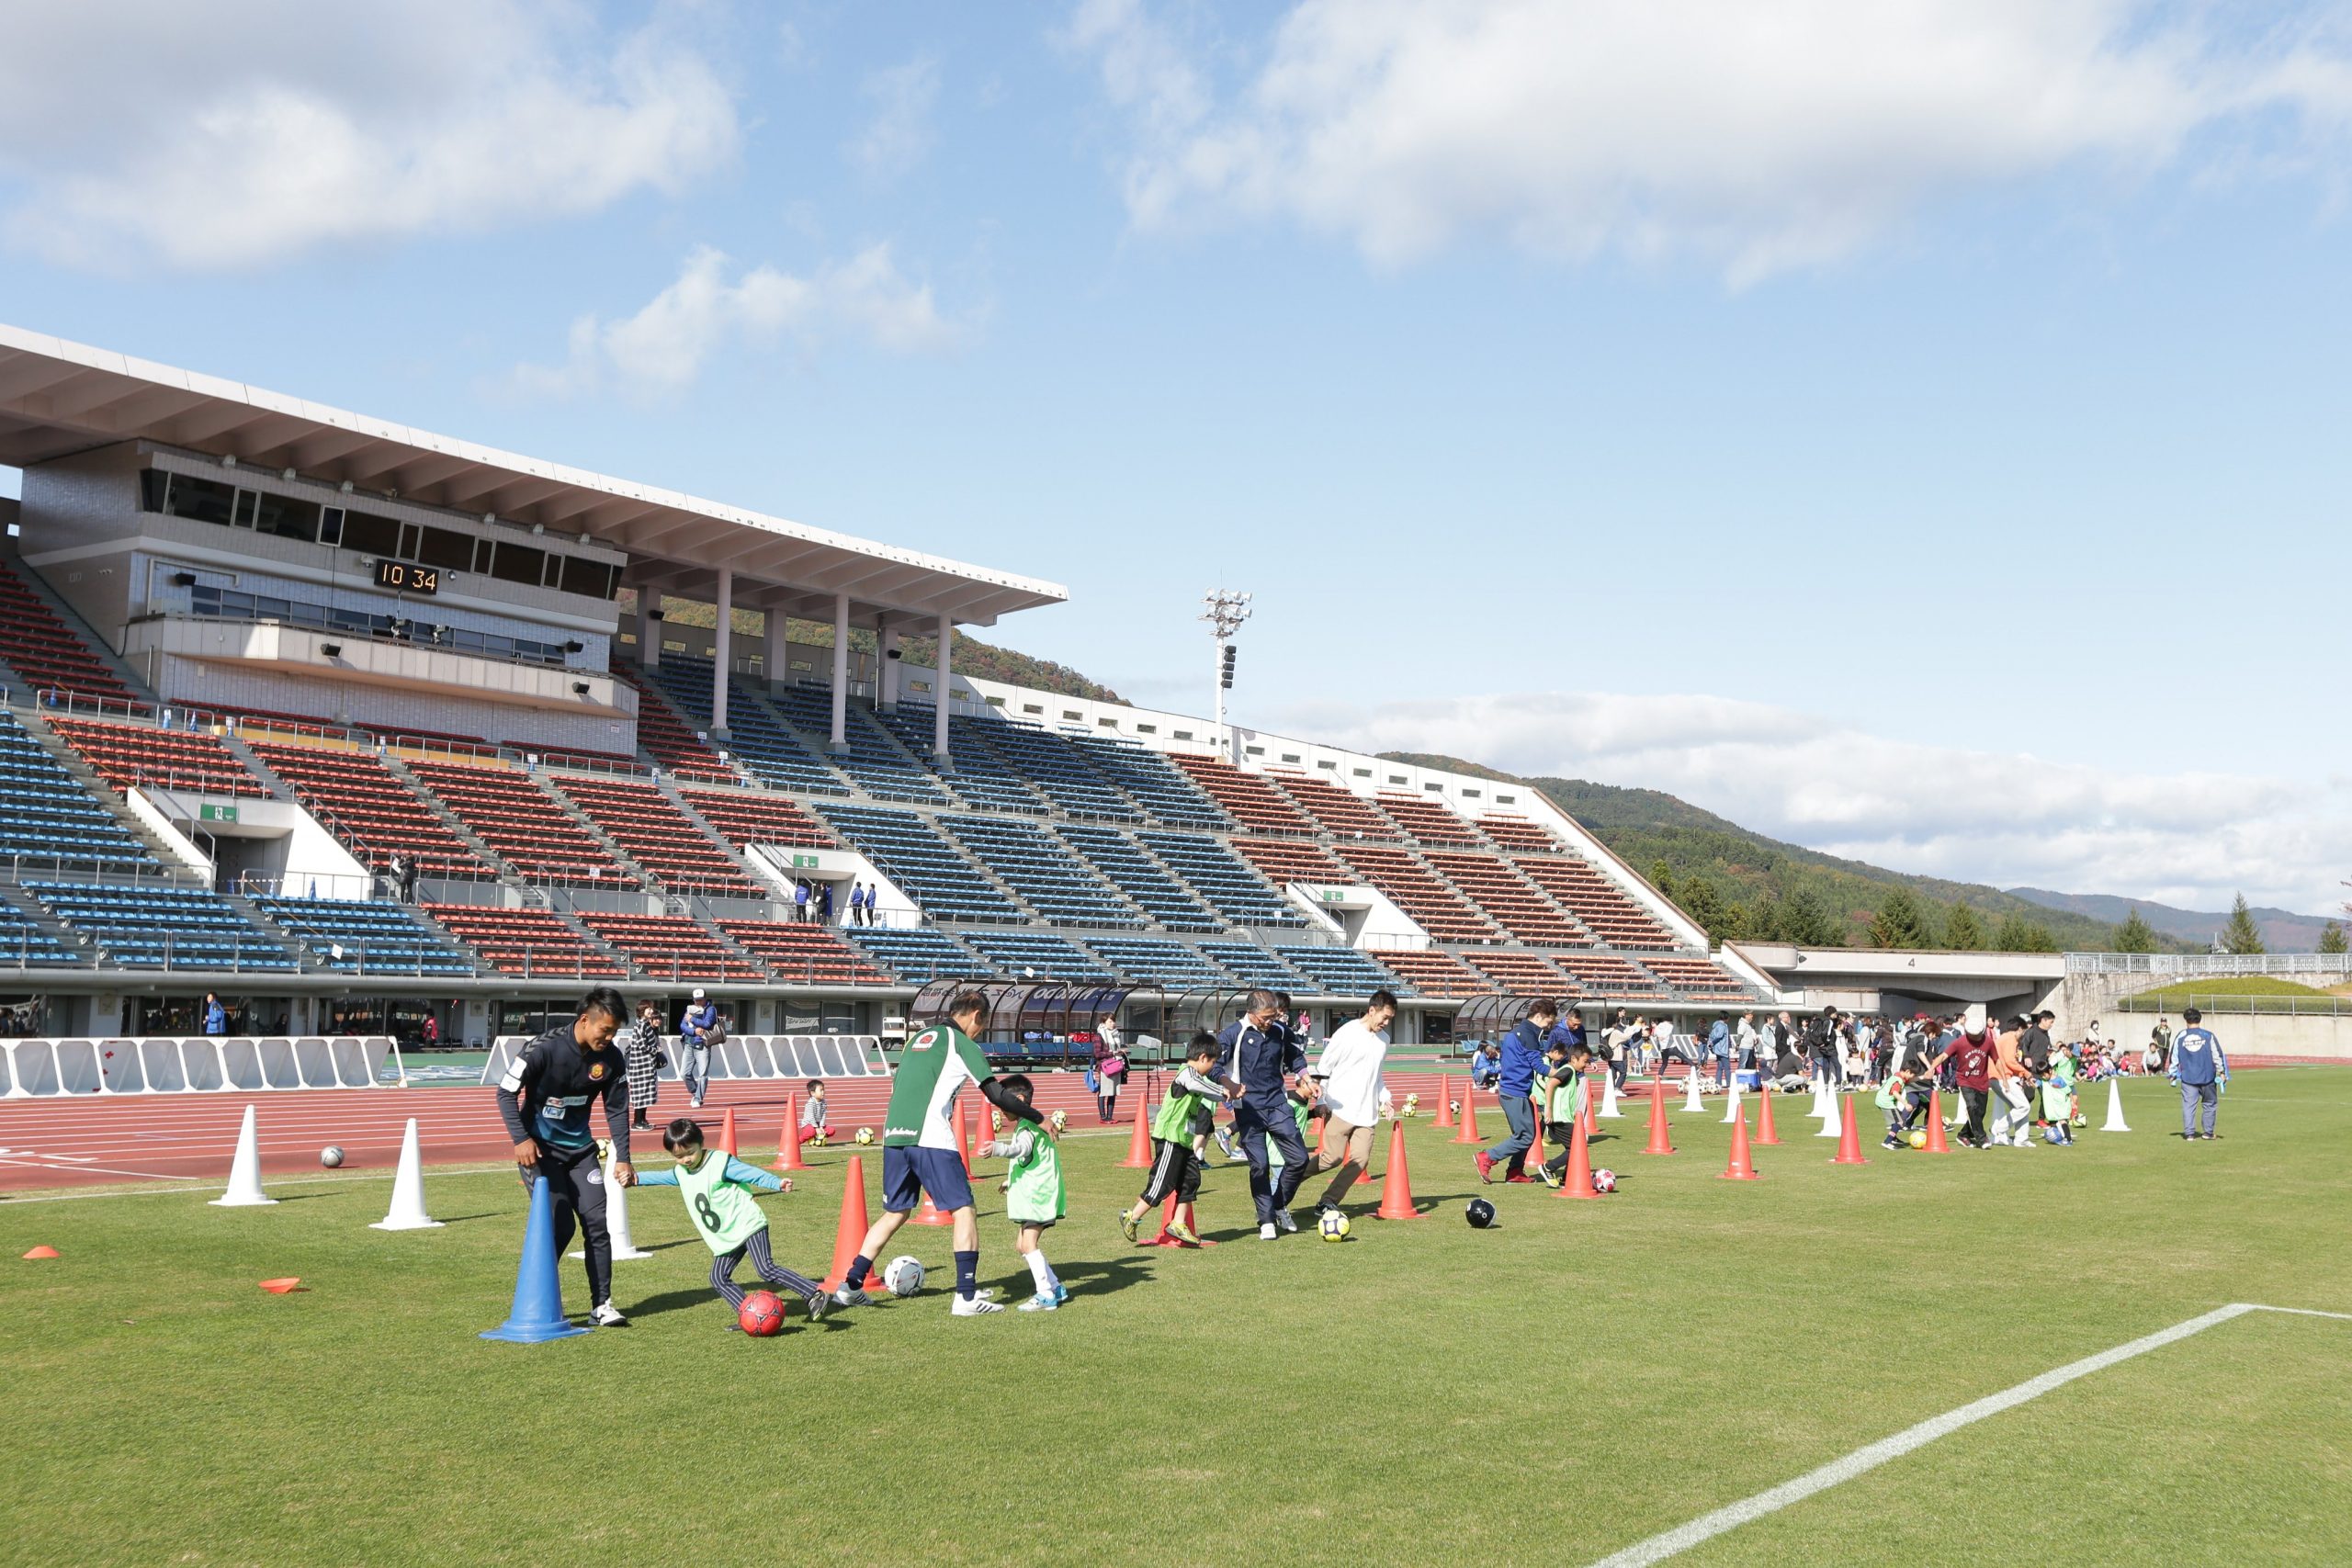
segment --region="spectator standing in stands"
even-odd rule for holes
[[[624,1052],[628,1081],[633,1113],[633,1126],[639,1130],[650,1130],[647,1113],[658,1101],[662,1022],[660,1013],[651,1001],[642,1003]]]
[[[1396,997],[1385,988],[1374,992],[1362,1017],[1349,1021],[1332,1033],[1314,1070],[1322,1086],[1321,1101],[1328,1111],[1323,1134],[1307,1173],[1339,1172],[1315,1205],[1318,1213],[1340,1208],[1342,1198],[1366,1168],[1385,1089],[1382,1072],[1390,1043],[1389,1030],[1398,1009]]]
[[[819,889],[817,919],[819,923],[830,926],[832,922],[835,910],[835,902],[831,883],[821,884]]]
[[[1535,1110],[1532,1099],[1536,1075],[1543,1070],[1546,1037],[1557,1017],[1557,1006],[1548,998],[1539,998],[1532,1003],[1526,1018],[1513,1027],[1502,1043],[1500,1077],[1498,1088],[1509,1134],[1500,1144],[1476,1154],[1474,1160],[1482,1183],[1491,1183],[1493,1168],[1505,1165],[1507,1182],[1532,1182],[1524,1170],[1525,1160],[1535,1135]]]
[[[702,988],[696,987],[681,1020],[680,1030],[684,1058],[684,1074],[691,1107],[701,1107],[707,1089],[709,1055],[718,1026],[717,1007]]]
[[[203,1032],[209,1036],[224,1036],[228,1031],[227,1010],[215,993],[208,992],[203,1010]]]
[[[807,880],[796,879],[794,897],[796,923],[806,923],[809,918],[810,888]]]
[[[2181,1089],[2184,1141],[2211,1141],[2219,1137],[2215,1129],[2219,1099],[2228,1081],[2228,1064],[2215,1034],[2202,1027],[2200,1010],[2193,1008],[2184,1010],[2185,1028],[2170,1041],[2171,1061],[2166,1076]]]
[[[1126,1069],[1125,1044],[1114,1016],[1104,1014],[1096,1027],[1091,1066],[1096,1078],[1096,1093],[1100,1121],[1106,1125],[1114,1120],[1117,1096],[1123,1084]]]
[[[844,921],[844,925],[859,925],[865,923],[865,892],[863,884],[854,880],[847,902],[847,907]]]

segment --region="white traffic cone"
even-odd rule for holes
[[[442,1223],[428,1217],[423,1198],[420,1142],[417,1119],[410,1118],[407,1122],[388,1213],[384,1220],[371,1224],[370,1227],[388,1232],[440,1227]]]
[[[1818,1120],[1835,1115],[1835,1099],[1829,1092],[1825,1079],[1815,1077],[1813,1080],[1813,1103],[1806,1113],[1809,1117]]]
[[[1732,1077],[1725,1114],[1722,1119],[1723,1124],[1730,1124],[1742,1120],[1742,1101],[1736,1072]]]
[[[1826,1117],[1817,1137],[1838,1138],[1842,1134],[1842,1123],[1838,1100],[1834,1095],[1826,1098]]]
[[[211,1201],[212,1206],[251,1206],[273,1204],[277,1201],[264,1195],[259,1176],[255,1109],[249,1103],[244,1111],[226,1191],[220,1198]]]
[[[625,1190],[613,1177],[613,1168],[609,1155],[609,1145],[605,1145],[602,1168],[605,1195],[605,1220],[614,1260],[632,1260],[650,1258],[654,1254],[636,1248],[631,1235]],[[574,1251],[568,1255],[575,1258],[584,1258],[584,1251]]]
[[[1686,1068],[1686,1100],[1681,1109],[1684,1113],[1703,1112],[1704,1109],[1701,1094],[1697,1068],[1693,1066]]]
[[[2120,1092],[2120,1081],[2110,1077],[2109,1080],[2109,1091],[2106,1119],[2100,1130],[2109,1133],[2127,1133],[2131,1131],[2124,1119]]]
[[[1603,1075],[1604,1093],[1602,1105],[1596,1114],[1599,1119],[1622,1119],[1623,1113],[1619,1108],[1619,1098],[1617,1086],[1613,1076]]]

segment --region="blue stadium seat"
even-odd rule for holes
[[[1053,830],[1089,863],[1103,880],[1142,907],[1160,925],[1169,930],[1204,931],[1223,931],[1228,924],[1185,890],[1165,869],[1147,856],[1127,835],[1114,828],[1086,824],[1062,824]]]
[[[1277,956],[1310,979],[1317,991],[1334,996],[1361,997],[1384,987],[1401,998],[1417,994],[1409,984],[1356,949],[1334,946],[1277,945],[1273,950]]]
[[[1106,984],[1114,978],[1104,964],[1067,939],[1050,934],[1024,932],[975,932],[965,935],[964,942],[988,961],[992,971],[1007,979]]]
[[[841,933],[862,949],[876,964],[890,972],[902,983],[923,983],[941,978],[955,979],[984,976],[991,966],[942,932],[928,928],[899,929],[877,927],[846,927]]]
[[[79,863],[129,867],[154,865],[153,854],[94,795],[5,711],[0,711],[0,858],[25,862],[25,869],[38,871],[46,863]]]
[[[1061,811],[1073,817],[1138,823],[1148,819],[1144,812],[1088,761],[1088,754],[1057,733],[1004,719],[957,719],[951,721],[951,745],[962,768],[966,755],[981,751],[999,758]]]
[[[1114,741],[1095,736],[1066,735],[1062,738],[1108,778],[1141,804],[1152,818],[1168,827],[1216,831],[1231,830],[1235,825],[1228,816],[1164,755],[1131,742]]]
[[[950,804],[937,775],[922,764],[910,761],[891,741],[873,716],[854,701],[846,709],[843,739],[849,751],[832,756],[832,763],[875,798],[933,805]],[[777,708],[796,728],[821,743],[831,736],[831,689],[795,685],[775,699]]]
[[[1206,941],[1200,943],[1200,951],[1245,985],[1291,992],[1295,995],[1315,994],[1325,989],[1288,966],[1266,950],[1250,942]]]
[[[944,770],[934,769],[951,791],[967,805],[1030,815],[1045,815],[1050,807],[1015,769],[986,749],[965,746],[951,736],[951,765]],[[891,734],[913,755],[930,759],[934,737],[934,710],[927,705],[918,706],[902,704],[896,711],[873,710],[865,716]]]
[[[1302,928],[1308,922],[1274,886],[1220,841],[1199,834],[1148,830],[1136,835],[1143,845],[1171,867],[1231,925]]]
[[[56,936],[43,930],[20,910],[0,905],[0,966],[13,963],[24,967],[72,965],[89,965],[93,954],[61,942]]]
[[[817,809],[834,831],[862,852],[933,918],[1020,922],[1025,918],[1020,909],[922,818],[913,812],[859,806],[820,804]]]
[[[1095,938],[1087,943],[1126,981],[1138,985],[1151,985],[1176,991],[1234,986],[1235,980],[1192,948],[1175,941],[1154,938]]]
[[[27,882],[24,888],[69,926],[90,936],[108,965],[138,969],[159,968],[271,973],[292,972],[297,966],[282,941],[252,924],[222,896],[209,892],[153,888],[111,888],[51,882]]]
[[[741,678],[730,678],[729,692],[729,738],[724,747],[747,771],[775,788],[842,797],[852,793],[843,779],[818,755],[774,720]],[[713,662],[672,655],[644,675],[707,735],[712,722]]]
[[[1028,821],[950,814],[938,820],[978,860],[1048,921],[1082,926],[1140,929],[1146,922],[1044,829]]]
[[[311,951],[314,960],[352,974],[465,976],[476,972],[472,960],[440,939],[404,906],[377,902],[260,896],[253,900],[261,912]]]

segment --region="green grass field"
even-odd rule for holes
[[[636,1238],[657,1256],[616,1267],[631,1327],[527,1348],[476,1338],[505,1315],[523,1215],[511,1173],[433,1171],[426,1188],[443,1231],[379,1235],[384,1180],[274,1182],[275,1209],[209,1209],[210,1190],[0,1203],[0,1364],[11,1446],[0,1562],[140,1564],[730,1562],[1586,1563],[1971,1400],[2233,1301],[2352,1312],[2352,1072],[2290,1069],[2238,1075],[2215,1144],[2185,1146],[2164,1084],[2131,1086],[2132,1135],[2085,1134],[2079,1149],[1889,1156],[1847,1169],[1788,1103],[1757,1184],[1720,1182],[1728,1129],[1675,1115],[1676,1157],[1644,1157],[1638,1113],[1608,1124],[1594,1157],[1625,1178],[1617,1197],[1577,1204],[1539,1188],[1494,1188],[1501,1228],[1468,1229],[1469,1160],[1422,1120],[1408,1134],[1421,1222],[1357,1221],[1355,1241],[1254,1240],[1239,1168],[1210,1172],[1202,1214],[1227,1244],[1204,1253],[1127,1248],[1112,1217],[1136,1188],[1119,1136],[1067,1140],[1073,1212],[1048,1247],[1076,1296],[1061,1313],[952,1321],[937,1290],[755,1342],[728,1333],[674,1192],[633,1193]],[[1679,1562],[2346,1563],[2352,1549],[2352,1322],[2255,1314],[2099,1372],[1697,1548]],[[815,1273],[827,1263],[846,1150],[835,1148],[769,1210],[782,1258]],[[984,1280],[1022,1280],[989,1183],[983,1211]],[[946,1232],[908,1228],[903,1248],[944,1269]],[[255,1281],[290,1273],[311,1288],[276,1298]],[[564,1262],[568,1303],[585,1307],[576,1263]],[[55,1263],[16,1261],[38,1243],[63,1252]]]

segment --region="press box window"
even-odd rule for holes
[[[447,570],[464,571],[471,570],[475,539],[470,536],[442,528],[427,527],[423,529],[415,558],[420,563]]]
[[[258,533],[306,542],[317,542],[320,532],[321,510],[317,503],[265,493],[258,496],[255,527]]]
[[[610,600],[615,594],[615,570],[609,563],[572,556],[563,560],[560,586],[562,592],[604,600]]]
[[[544,572],[546,553],[539,549],[502,541],[498,545],[491,564],[491,576],[495,580],[525,585],[539,585]]]
[[[346,510],[343,523],[340,543],[342,549],[369,555],[397,557],[400,552],[401,525],[398,520],[383,515]]]
[[[168,514],[199,522],[225,525],[231,524],[236,493],[233,487],[215,481],[172,474],[164,509]]]

